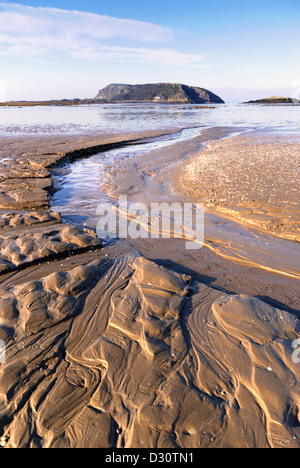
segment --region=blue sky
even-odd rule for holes
[[[300,86],[299,46],[300,42],[300,0],[255,0],[249,1],[203,0],[150,0],[70,1],[66,0],[26,1],[11,2],[0,0],[0,99],[42,99],[83,97],[94,97],[99,89],[112,82],[133,83],[160,82],[176,82],[208,88],[228,101],[237,101],[274,95],[291,96]]]

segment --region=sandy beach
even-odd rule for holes
[[[206,206],[204,247],[194,251],[184,250],[184,239],[123,239],[106,245],[95,233],[96,221],[89,218],[84,226],[67,222],[54,208],[56,168],[68,169],[78,161],[96,161],[97,155],[114,148],[128,147],[176,134],[179,130],[92,135],[1,137],[0,184],[0,338],[5,345],[5,360],[0,366],[0,435],[2,447],[10,448],[300,448],[300,364],[293,361],[293,343],[300,338],[299,265],[299,142],[257,132],[239,133],[239,128],[215,127],[198,132],[196,137],[131,157],[120,158],[117,165],[108,160],[101,167],[102,180],[90,188],[90,195],[99,190],[115,201],[120,194],[126,194],[131,202],[203,202]],[[74,213],[80,212],[79,197],[74,189],[69,201]]]

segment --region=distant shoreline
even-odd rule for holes
[[[204,105],[182,102],[173,102],[167,101],[163,102],[151,101],[111,101],[89,100],[62,100],[60,101],[15,101],[0,103],[0,107],[20,107],[55,106],[66,106],[64,107],[83,105],[108,104],[144,104],[167,105],[192,105],[198,108],[213,108],[214,103],[208,103]]]
[[[245,104],[265,104],[269,105],[280,104],[296,104],[296,105],[300,104],[300,101],[296,99],[291,98],[277,97],[269,97],[271,98],[267,98],[256,100],[251,100],[247,102],[242,103]]]
[[[41,106],[69,106],[87,104],[94,104],[98,103],[93,100],[52,100],[48,101],[14,101],[2,102],[0,103],[0,107],[20,107]]]
[[[178,101],[178,102],[163,101],[159,102],[155,101],[122,101],[78,100],[53,100],[49,101],[16,101],[0,102],[0,107],[15,107],[19,108],[24,107],[67,107],[85,105],[116,104],[134,104],[141,105],[145,104],[166,105],[186,105],[192,106],[197,109],[208,108],[215,108],[216,103],[197,104]],[[242,102],[241,104],[245,104],[270,105],[283,105],[288,106],[299,105],[300,101],[298,102],[291,100],[286,101],[282,100],[278,100],[262,99],[262,100]]]

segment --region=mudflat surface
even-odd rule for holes
[[[295,316],[272,307],[250,296],[226,294],[159,266],[132,252],[113,258],[105,258],[13,287],[1,295],[1,309],[13,334],[7,349],[7,363],[1,366],[0,382],[2,405],[1,411],[9,446],[54,447],[233,447],[297,447],[299,434],[298,412],[299,392],[299,366],[290,362],[290,342],[299,335],[299,322]]]
[[[179,169],[175,179],[182,192],[194,200],[202,200],[208,209],[243,224],[261,229],[277,236],[299,242],[300,238],[300,185],[299,181],[300,161],[299,150],[300,138],[293,136],[282,136],[252,132],[216,142],[211,142],[205,150],[197,155],[187,164]]]
[[[1,138],[0,163],[0,209],[21,210],[33,209],[37,210],[49,208],[49,194],[52,188],[51,168],[56,167],[61,164],[67,163],[111,148],[136,142],[142,139],[155,137],[176,131],[163,131],[138,132],[129,134],[111,134],[89,135],[83,134],[73,135],[36,137],[30,136],[15,137],[7,136]]]
[[[25,179],[52,181],[50,169],[59,163],[94,154],[99,148],[99,141],[86,135],[78,137],[4,139],[2,167],[3,181],[15,180],[10,196],[13,201],[17,189],[24,190],[13,208],[4,209],[0,217],[0,337],[5,345],[5,358],[0,366],[0,444],[7,448],[35,447],[52,448],[64,447],[77,448],[124,447],[128,448],[267,447],[298,448],[300,439],[299,394],[300,366],[292,361],[293,342],[300,337],[299,306],[299,244],[258,230],[253,231],[227,219],[209,215],[206,220],[206,233],[203,249],[186,252],[183,239],[129,239],[104,247],[91,226],[81,227],[62,222],[60,214],[38,205],[43,188],[32,188],[31,205],[21,208],[20,201],[28,188],[21,188]],[[207,142],[224,145],[231,129],[220,128],[204,132],[193,140],[124,160],[115,166],[106,165],[106,176],[98,186],[114,199],[121,193],[128,195],[130,201],[150,202],[190,200],[189,194],[175,190],[174,172],[184,161],[186,167],[201,155],[200,151]],[[111,135],[100,139],[111,145]],[[120,143],[125,135],[113,136]],[[133,140],[138,136],[129,135],[124,139]],[[141,135],[137,138],[148,138],[151,134]]]

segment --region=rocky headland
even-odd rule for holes
[[[115,102],[158,102],[181,103],[199,104],[212,103],[217,103],[221,104],[225,102],[220,97],[208,90],[202,88],[189,86],[175,83],[159,83],[157,84],[143,84],[139,85],[119,84],[112,84],[101,90],[95,98],[96,101]]]

